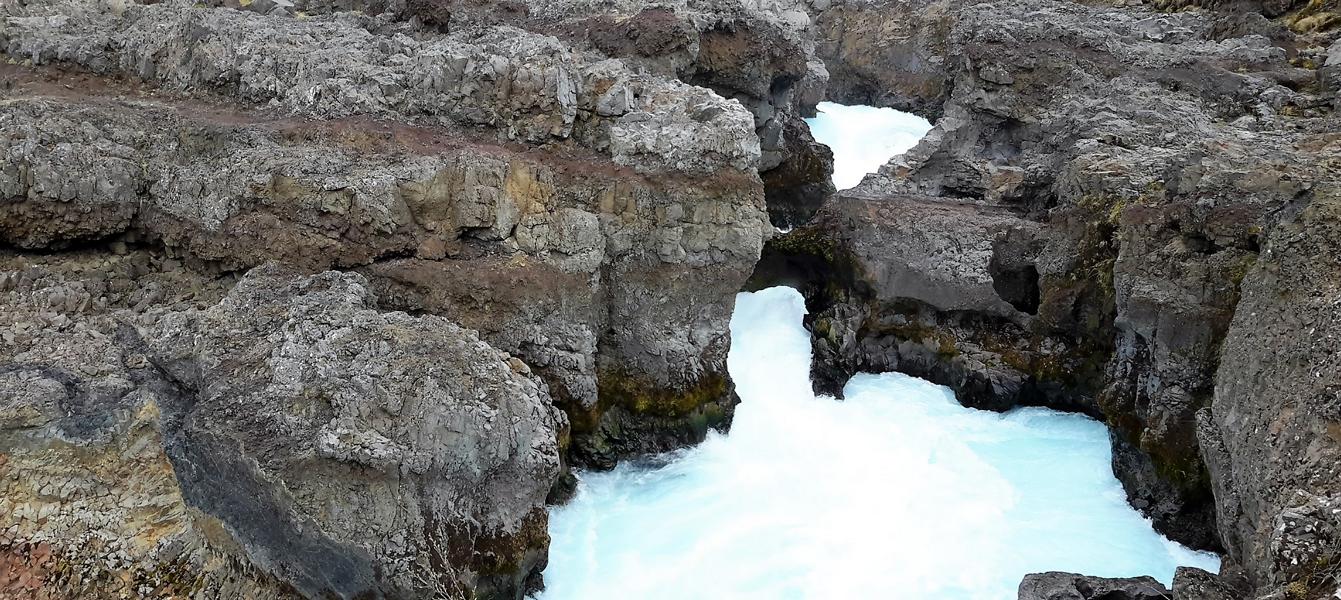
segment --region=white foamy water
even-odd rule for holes
[[[858,185],[866,174],[875,172],[891,158],[905,152],[916,144],[933,127],[928,121],[915,115],[891,109],[866,106],[848,106],[822,101],[818,106],[819,115],[806,120],[815,139],[829,146],[834,151],[834,167],[833,182],[840,191]]]
[[[1215,556],[1192,552],[1164,539],[1129,505],[1111,471],[1106,431],[1101,424],[1082,416],[1031,408],[999,414],[962,408],[946,388],[900,374],[858,375],[846,386],[844,402],[812,395],[809,381],[810,343],[802,324],[803,298],[789,287],[740,294],[731,324],[729,367],[742,399],[730,435],[714,435],[699,446],[674,454],[660,467],[622,465],[610,473],[582,473],[576,499],[553,511],[545,600],[656,599],[1012,599],[1024,573],[1059,569],[1103,576],[1151,575],[1168,584],[1178,564],[1217,569]]]

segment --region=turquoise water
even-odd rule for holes
[[[611,472],[582,474],[577,498],[552,513],[550,562],[545,574],[545,600],[753,598],[1010,599],[1025,573],[1058,569],[1104,576],[1151,575],[1168,584],[1178,564],[1216,570],[1216,556],[1192,552],[1163,538],[1129,505],[1111,471],[1105,427],[1086,417],[1033,408],[998,414],[961,407],[948,389],[900,374],[860,375],[848,382],[844,402],[812,395],[809,381],[810,343],[801,321],[805,309],[800,295],[787,287],[738,296],[728,365],[742,399],[730,435],[714,435],[701,445],[662,458],[657,464],[623,465]]]

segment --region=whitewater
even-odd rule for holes
[[[949,389],[898,373],[860,374],[847,383],[842,401],[813,394],[810,381],[811,349],[800,293],[782,286],[737,296],[728,366],[741,400],[729,434],[712,434],[699,446],[596,473],[580,473],[576,498],[552,511],[550,556],[540,600],[663,599],[884,599],[1013,600],[1020,578],[1031,572],[1068,571],[1108,577],[1149,575],[1168,585],[1178,565],[1218,570],[1217,556],[1188,550],[1156,534],[1150,522],[1129,506],[1112,472],[1106,427],[1090,418],[1038,408],[1021,408],[1002,414],[963,408]],[[932,126],[918,117],[888,110],[823,103],[811,126],[817,139],[833,147],[836,159],[835,185],[841,189],[860,183],[861,176],[913,145]]]
[[[742,400],[729,435],[713,435],[700,446],[660,458],[659,464],[625,464],[607,473],[583,473],[576,499],[552,512],[550,557],[543,599],[831,598],[1010,599],[1024,573],[1057,570],[1112,577],[1151,575],[1168,585],[1179,564],[1217,570],[1214,555],[1192,552],[1158,535],[1147,520],[1129,506],[1109,464],[1109,448],[1104,425],[1083,416],[1030,407],[1000,414],[961,407],[948,389],[902,374],[858,375],[847,384],[842,402],[810,392],[810,342],[801,322],[805,303],[795,290],[779,287],[738,296],[728,366]]]

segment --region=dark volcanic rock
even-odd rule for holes
[[[1226,585],[1215,575],[1199,569],[1180,567],[1176,572],[1172,591],[1150,577],[1126,578],[1105,578],[1058,572],[1037,573],[1026,575],[1018,588],[1018,600],[1241,600],[1244,596]]]
[[[1018,600],[1168,600],[1169,590],[1150,577],[1128,578],[1100,578],[1060,572],[1049,572],[1026,575],[1018,588]]]
[[[817,55],[825,62],[829,75],[827,99],[841,103],[892,107],[921,115],[933,121],[938,118],[953,86],[952,77],[953,59],[947,51],[946,38],[949,28],[953,25],[957,2],[929,0],[868,0],[837,2],[821,1],[812,4],[827,7],[816,11]]]

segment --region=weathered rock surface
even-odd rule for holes
[[[1019,586],[1018,600],[1165,600],[1170,597],[1166,588],[1150,577],[1108,579],[1056,572],[1026,575]]]
[[[174,260],[139,252],[121,259],[82,256],[58,262],[6,257],[3,377],[7,391],[0,430],[5,568],[0,588],[33,597],[402,597],[516,596],[530,574],[544,567],[545,496],[561,467],[556,434],[563,420],[540,381],[509,364],[509,357],[442,317],[380,312],[363,276],[331,272],[307,277],[274,265],[260,266],[241,279],[217,304],[208,305],[224,283],[194,276]]]
[[[173,90],[212,89],[251,103],[273,103],[290,113],[323,118],[366,115],[413,120],[429,124],[453,123],[491,127],[498,137],[536,143],[570,138],[610,154],[616,162],[641,168],[709,172],[719,168],[750,169],[759,162],[759,150],[748,113],[712,93],[671,80],[637,75],[620,62],[579,55],[557,39],[506,27],[471,29],[449,36],[416,36],[406,25],[385,24],[350,13],[304,19],[270,18],[242,11],[197,8],[185,3],[130,5],[119,14],[93,2],[53,0],[21,6],[0,31],[0,44],[8,54],[40,64],[57,63],[81,66],[98,73],[135,76]]]
[[[27,295],[4,301],[16,321],[5,343],[32,342],[46,352],[69,348],[140,366],[93,370],[64,388],[29,374],[56,359],[18,351],[0,356],[5,402],[8,478],[15,499],[34,497],[4,545],[4,585],[36,586],[49,596],[182,594],[203,588],[228,598],[254,586],[260,596],[516,597],[536,580],[547,546],[543,500],[562,497],[567,464],[608,467],[621,458],[680,447],[728,424],[735,397],[725,366],[732,303],[769,234],[754,118],[734,100],[544,36],[509,27],[479,27],[444,33],[387,17],[345,13],[305,18],[279,5],[243,11],[175,3],[125,6],[76,1],[5,4],[0,41],[12,64],[0,66],[0,243],[17,263],[82,275],[50,303],[78,317],[29,310]],[[100,545],[70,545],[85,513],[29,473],[61,473],[129,447],[149,449],[134,465],[111,464],[98,485],[113,504],[178,506],[172,531],[123,556]],[[49,404],[98,385],[99,437],[53,455]],[[99,277],[76,266],[105,258],[132,266]],[[106,524],[95,536],[118,544],[138,534]],[[116,483],[141,465],[155,465],[153,481]],[[150,281],[160,264],[172,264],[171,278]],[[248,270],[257,281],[227,291]],[[103,345],[79,345],[85,328]],[[54,548],[75,563],[49,563]],[[83,373],[73,360],[53,367]]]
[[[498,3],[469,0],[413,0],[403,4],[368,2],[371,11],[384,11],[451,31],[504,24],[560,38],[580,49],[620,59],[642,70],[710,89],[725,98],[739,101],[751,114],[761,150],[759,169],[768,189],[768,203],[774,224],[786,228],[808,221],[826,195],[833,191],[830,180],[833,162],[826,148],[812,140],[802,117],[813,116],[816,104],[823,98],[828,75],[824,63],[815,57],[814,29],[805,3],[789,1],[747,2],[728,0],[592,2],[588,0],[537,0]],[[604,96],[598,108],[616,110],[631,99],[619,93]]]
[[[1134,503],[1176,540],[1229,552],[1224,573],[1179,572],[1173,598],[1314,597],[1333,591],[1340,557],[1336,343],[1341,144],[1335,2],[820,0],[683,1],[271,0],[141,4],[87,0],[0,3],[0,267],[0,503],[0,589],[28,596],[518,597],[544,562],[544,498],[561,499],[568,462],[608,468],[619,458],[682,446],[727,423],[735,398],[724,366],[732,299],[744,281],[798,284],[810,300],[818,385],[832,392],[855,370],[901,370],[953,386],[967,404],[994,409],[1037,403],[1101,416],[1113,427],[1114,468]],[[812,223],[760,250],[774,225],[803,225],[830,192],[831,157],[800,121],[826,93],[830,99],[902,107],[938,120],[923,143],[822,208]],[[1144,584],[1054,574],[1025,581],[1040,597],[1142,597]]]
[[[1337,550],[1324,550],[1336,520],[1321,518],[1335,485],[1328,381],[1335,376],[1324,333],[1335,231],[1323,224],[1341,177],[1341,132],[1332,111],[1335,92],[1317,58],[1327,54],[1336,32],[1298,29],[1253,12],[1188,10],[1171,14],[1140,6],[1039,2],[849,2],[819,11],[820,53],[829,63],[833,96],[899,106],[941,118],[920,145],[824,206],[811,225],[771,241],[752,285],[786,281],[802,284],[810,301],[817,384],[832,392],[855,370],[900,369],[952,386],[967,404],[1002,409],[1024,402],[1083,411],[1105,419],[1113,428],[1114,466],[1132,501],[1173,538],[1203,548],[1225,547],[1263,593],[1307,579],[1312,590],[1323,577],[1305,574],[1298,564],[1329,564]],[[1297,249],[1292,278],[1277,276],[1283,256],[1266,248],[1286,235]],[[1318,300],[1301,315],[1302,297]]]
[[[681,444],[724,422],[733,397],[725,378],[726,327],[734,294],[750,270],[768,229],[757,178],[727,170],[710,176],[646,178],[592,154],[578,151],[539,158],[455,132],[354,120],[321,123],[214,112],[191,103],[70,100],[62,97],[24,95],[5,105],[10,152],[1,185],[12,199],[0,214],[0,231],[21,248],[59,247],[116,237],[168,246],[217,269],[245,269],[274,258],[313,269],[362,267],[396,308],[442,314],[481,330],[489,341],[529,362],[550,382],[560,403],[572,412],[579,437],[599,430],[605,410],[615,405],[680,421],[671,437]],[[589,461],[609,466],[616,457],[673,447],[674,443],[624,435],[617,429],[592,442]],[[626,393],[598,402],[599,378]],[[645,392],[666,401],[634,400]]]
[[[1242,596],[1224,586],[1215,575],[1195,568],[1181,567],[1176,572],[1172,591],[1150,577],[1128,578],[1105,578],[1058,572],[1039,573],[1026,575],[1018,590],[1018,600],[1234,600]]]
[[[1277,226],[1266,236],[1260,259],[1244,280],[1241,300],[1226,334],[1213,402],[1198,413],[1198,433],[1214,485],[1220,537],[1258,586],[1289,587],[1311,593],[1336,590],[1336,566],[1341,557],[1341,363],[1341,265],[1337,251],[1341,246],[1341,194],[1334,185],[1319,189],[1308,202],[1286,207]]]

